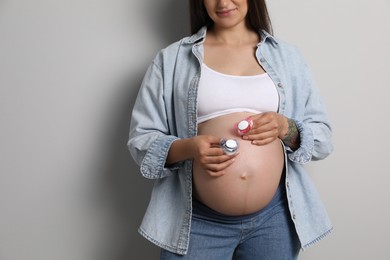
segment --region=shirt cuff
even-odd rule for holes
[[[300,135],[300,145],[298,149],[294,151],[290,148],[287,145],[288,158],[292,161],[297,163],[302,164],[308,163],[312,159],[312,155],[314,147],[314,142],[313,133],[310,128],[306,127],[304,123],[300,121],[296,120],[294,120]]]

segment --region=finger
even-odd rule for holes
[[[220,177],[226,174],[225,173],[224,171],[213,172],[215,171],[207,171],[208,175],[212,176],[213,177]]]
[[[215,147],[220,145],[221,138],[214,136],[208,136],[208,141],[207,139],[208,143],[209,141],[210,147]]]
[[[215,165],[219,165],[225,163],[230,160],[237,156],[239,154],[237,153],[233,155],[227,155],[222,151],[222,155],[214,156],[209,156],[203,157],[202,163],[205,164]],[[221,150],[223,149],[219,149]],[[216,170],[218,170],[217,168]]]
[[[273,117],[271,113],[267,112],[263,112],[265,113],[262,113],[249,117],[254,123],[262,123],[267,122],[271,120],[272,120]]]
[[[264,131],[273,129],[277,129],[279,126],[278,122],[275,120],[258,120],[253,126],[251,130],[252,131]]]
[[[208,156],[215,157],[224,155],[223,149],[219,146],[217,147],[213,147],[207,150],[206,154],[204,155]]]
[[[277,138],[278,136],[278,132],[276,129],[272,129],[264,132],[255,133],[257,132],[255,131],[252,133],[246,134],[248,135],[243,136],[243,139],[248,140],[262,140],[270,138]]]
[[[253,129],[254,128],[259,128],[266,125],[269,127],[273,127],[278,128],[280,123],[280,117],[278,114],[274,113],[268,113],[259,117],[254,123]]]
[[[276,138],[275,137],[272,137],[264,139],[258,140],[260,139],[252,140],[251,144],[252,143],[254,145],[263,146],[261,145],[266,145],[276,140]]]
[[[203,158],[208,160],[207,162],[211,163],[214,161],[208,161],[211,160],[218,159],[223,160],[224,157],[226,161],[230,157],[228,156],[224,153],[223,149],[219,147],[214,147],[216,148],[209,148],[199,153],[199,158]],[[222,159],[218,158],[221,157]]]
[[[264,113],[261,113],[254,115],[248,117],[248,119],[250,119],[255,122],[256,121],[257,121],[266,116],[267,114],[267,112],[262,112]]]
[[[232,157],[231,159],[225,162],[218,164],[212,164],[208,165],[208,171],[209,175],[214,176],[221,176],[225,174],[225,171],[223,171],[235,161],[234,157],[233,159]]]
[[[273,135],[278,136],[279,130],[278,132],[278,128],[276,128],[269,126],[263,126],[263,127],[251,130],[251,131],[246,134],[248,136],[252,136],[252,137],[256,136],[265,137],[271,136]]]

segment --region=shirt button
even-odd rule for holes
[[[292,217],[295,221],[296,218],[296,215],[294,213]]]
[[[289,187],[289,182],[288,183],[287,181],[286,186]]]
[[[266,59],[262,58],[261,57],[260,62],[264,63],[262,62],[265,62],[265,60]]]
[[[278,87],[282,88],[283,86],[283,84],[282,83],[278,83]]]

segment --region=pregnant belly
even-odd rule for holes
[[[235,134],[234,128],[234,124],[250,115],[249,113],[234,113],[209,120],[199,125],[198,130],[198,135],[213,135],[222,138],[235,138],[239,143],[239,153],[236,158],[235,162],[225,169],[225,175],[218,177],[213,177],[207,174],[198,164],[194,163],[193,170],[194,196],[200,201],[209,207],[221,213],[228,215],[241,215],[253,213],[263,208],[270,202],[274,195],[279,184],[284,165],[284,153],[282,145],[279,139],[269,144],[262,146],[253,145],[250,141],[244,140]]]

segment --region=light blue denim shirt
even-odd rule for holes
[[[132,112],[128,145],[129,151],[138,165],[143,176],[155,180],[150,201],[139,230],[140,234],[162,248],[180,254],[186,254],[188,248],[192,209],[192,160],[187,160],[167,168],[165,162],[170,146],[175,139],[188,138],[197,135],[197,93],[203,55],[203,44],[207,29],[204,27],[197,33],[172,44],[159,52],[147,70]],[[300,134],[300,147],[294,151],[285,146],[286,176],[285,182],[290,212],[303,249],[313,244],[331,232],[332,226],[325,209],[315,188],[304,168],[304,164],[312,160],[325,159],[332,151],[331,130],[323,104],[308,67],[302,58],[298,49],[272,36],[264,31],[260,31],[261,41],[258,45],[256,53],[258,61],[274,82],[280,95],[279,113],[296,121]]]

